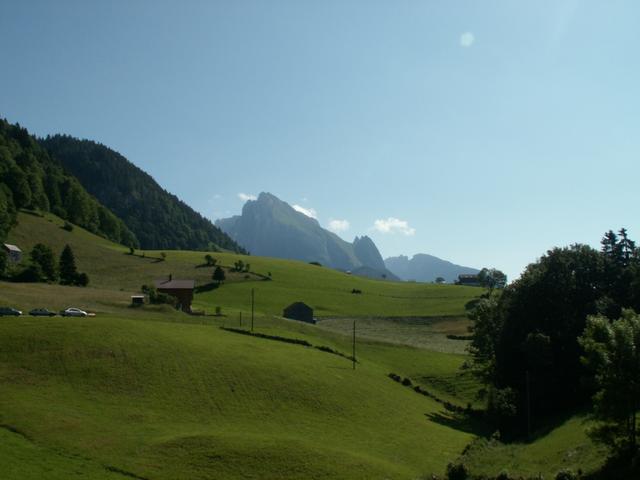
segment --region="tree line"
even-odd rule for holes
[[[593,435],[617,451],[628,449],[637,451],[636,411],[640,406],[640,318],[634,312],[640,312],[640,250],[624,228],[617,232],[609,231],[602,238],[600,251],[581,244],[550,250],[536,262],[529,265],[519,279],[500,290],[493,290],[475,303],[469,314],[473,322],[470,349],[473,370],[484,381],[490,420],[504,433],[515,435],[525,434],[555,415],[573,411],[593,399],[600,426],[592,430]]]
[[[39,242],[34,246],[29,254],[29,260],[26,265],[11,266],[8,261],[8,255],[0,249],[0,279],[4,278],[16,282],[41,282],[54,283],[58,282],[63,285],[88,286],[89,278],[86,273],[79,272],[76,265],[75,256],[70,246],[66,244],[57,261],[53,249]]]
[[[0,118],[0,240],[4,240],[9,230],[16,222],[18,209],[28,209],[43,212],[51,212],[94,233],[124,245],[139,246],[136,237],[123,222],[88,193],[76,178],[65,172],[64,168],[23,128],[19,124],[13,125]]]
[[[80,140],[67,135],[54,135],[41,140],[41,144],[67,169],[80,180],[83,186],[103,204],[123,220],[135,234],[142,249],[181,249],[215,251],[220,248],[240,253],[247,253],[244,249],[217,227],[174,195],[166,191],[148,174],[128,161],[125,157],[103,145],[89,140]],[[180,169],[179,161],[173,168]]]

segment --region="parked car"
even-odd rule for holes
[[[0,316],[18,316],[22,315],[22,311],[9,307],[0,307]]]
[[[88,315],[87,312],[77,308],[70,307],[60,312],[61,317],[62,316],[70,316],[81,317],[85,317]]]
[[[32,309],[29,313],[29,315],[34,316],[47,316],[51,317],[56,315],[56,313],[48,310],[49,309],[43,308],[35,308],[37,309]]]

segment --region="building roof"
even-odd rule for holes
[[[188,280],[166,279],[158,279],[154,281],[156,289],[178,289],[193,290],[195,287],[195,280]]]
[[[22,251],[20,248],[14,245],[5,243],[4,246],[7,250],[21,253]]]
[[[285,308],[285,310],[288,310],[294,308],[305,308],[310,310],[314,310],[312,308],[303,302],[295,302]]]

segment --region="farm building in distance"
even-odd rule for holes
[[[22,250],[15,245],[9,244],[3,244],[3,248],[7,255],[10,261],[14,263],[19,263],[22,259]]]
[[[313,317],[313,309],[309,306],[302,302],[295,302],[284,309],[283,313],[283,317],[296,320],[302,321],[308,323],[314,324],[316,323]]]
[[[481,284],[478,275],[474,274],[459,274],[458,279],[455,283],[458,285],[471,286],[481,286]]]
[[[174,296],[178,299],[178,308],[187,313],[191,313],[191,305],[193,300],[195,285],[195,280],[174,280],[170,274],[168,279],[158,279],[154,282],[156,290],[159,292]]]

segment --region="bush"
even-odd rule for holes
[[[221,316],[222,314],[222,310],[220,306],[216,306],[215,309],[215,315],[217,316]]]
[[[496,476],[496,480],[511,480],[511,477],[510,477],[508,472],[504,471],[502,471]]]
[[[167,304],[176,307],[178,303],[177,298],[171,295],[163,293],[157,291],[153,286],[143,285],[141,288],[142,293],[143,293],[149,297],[149,302],[152,304]]]
[[[449,480],[467,480],[469,477],[469,473],[467,467],[462,463],[448,463],[446,471],[446,478]]]
[[[89,283],[89,278],[87,274],[85,273],[79,273],[76,278],[76,285],[83,287],[86,287]]]
[[[65,221],[64,225],[62,228],[67,231],[70,232],[72,232],[74,228],[74,226],[70,223],[67,221]]]
[[[36,264],[31,264],[25,268],[14,275],[11,280],[15,282],[32,283],[43,282],[46,280],[41,268]]]
[[[556,474],[555,479],[556,480],[577,480],[578,476],[571,471],[571,470],[567,469],[563,469]]]

